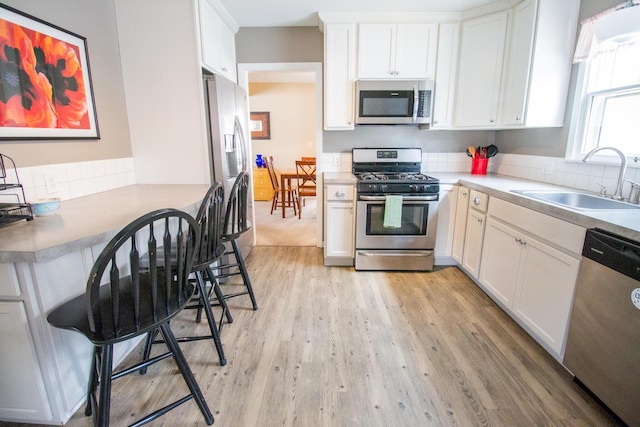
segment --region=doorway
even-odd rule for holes
[[[301,220],[294,216],[292,210],[288,209],[286,218],[282,218],[281,211],[270,213],[271,201],[254,201],[252,208],[254,223],[253,229],[256,246],[322,246],[322,226],[323,222],[322,195],[322,63],[260,63],[254,64],[240,63],[238,67],[238,84],[250,94],[250,82],[255,86],[261,82],[306,82],[313,87],[312,101],[315,105],[311,126],[313,131],[312,136],[302,140],[301,144],[308,144],[310,139],[315,139],[315,153],[307,151],[301,155],[315,155],[317,162],[317,172],[318,178],[317,197],[306,199]],[[295,168],[294,158],[289,159],[286,153],[280,152],[281,165],[278,161],[278,157],[274,156],[276,169],[289,170]],[[282,148],[274,146],[267,148],[260,150],[275,151]],[[255,160],[256,154],[264,154],[251,151],[251,160]],[[250,111],[258,111],[251,104],[251,96],[249,103]],[[277,144],[282,141],[272,140],[269,144]],[[270,145],[260,144],[262,148]]]

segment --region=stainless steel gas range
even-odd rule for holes
[[[433,269],[436,234],[437,213],[439,200],[439,180],[421,173],[422,150],[417,148],[368,149],[352,149],[352,171],[357,178],[356,239],[355,270],[401,270],[428,271]],[[392,210],[397,218],[394,226],[385,225],[385,215],[391,214]]]

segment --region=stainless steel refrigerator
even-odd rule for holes
[[[203,76],[206,110],[208,121],[208,142],[212,181],[222,182],[227,199],[236,178],[240,171],[246,171],[250,173],[250,154],[248,126],[249,115],[248,110],[248,97],[246,92],[233,82],[221,76],[205,74]],[[238,240],[242,253],[246,257],[254,244],[254,234],[252,229],[242,235]],[[249,188],[249,218],[253,225],[253,198],[252,189]]]

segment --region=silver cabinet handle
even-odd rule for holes
[[[337,192],[336,190],[335,196],[338,197],[344,197],[346,193],[344,191],[338,190]]]
[[[481,202],[480,201],[479,197],[475,197],[473,200],[473,202],[476,206],[477,205]]]

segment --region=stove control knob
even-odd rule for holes
[[[380,188],[382,192],[385,192],[387,190],[388,186],[386,184],[382,184],[381,186],[380,184]]]
[[[412,192],[418,192],[419,190],[419,186],[414,184],[410,184],[408,187],[409,191]]]
[[[369,187],[370,191],[373,192],[377,192],[378,190],[378,185],[374,184],[370,184]]]

